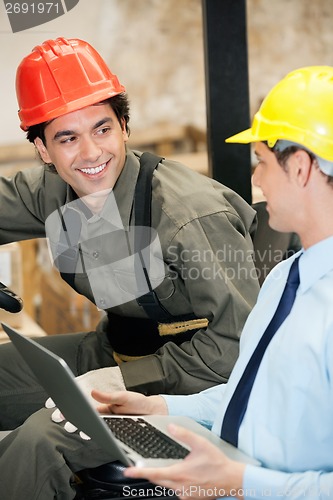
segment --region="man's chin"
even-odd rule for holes
[[[108,196],[112,190],[112,188],[106,188],[106,189],[95,191],[97,192],[93,192],[85,196],[84,198],[90,199],[95,198],[103,198]]]

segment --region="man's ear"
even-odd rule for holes
[[[121,119],[121,123],[122,133],[124,138],[124,142],[127,142],[129,139],[129,135],[126,129],[126,122],[124,118]]]
[[[46,147],[42,140],[38,137],[33,141],[38,152],[44,163],[52,163],[51,159],[49,155]]]
[[[313,161],[310,156],[306,151],[302,150],[297,150],[293,155],[293,175],[295,180],[300,187],[304,187],[308,182],[311,173],[311,169]]]

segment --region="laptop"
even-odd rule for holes
[[[126,466],[137,464],[153,467],[169,465],[183,459],[189,452],[189,448],[185,444],[175,440],[168,432],[167,427],[171,422],[182,426],[205,437],[219,448],[231,459],[245,463],[256,465],[260,465],[258,461],[248,456],[230,444],[226,442],[192,419],[187,417],[152,415],[143,416],[123,415],[102,415],[97,412],[79,386],[74,375],[64,360],[31,339],[24,336],[6,324],[1,322],[3,328],[42,386],[68,420],[92,439],[103,449],[110,453],[110,461],[118,460]]]

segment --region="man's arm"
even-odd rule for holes
[[[45,219],[47,215],[63,204],[66,191],[66,185],[57,174],[46,170],[44,166],[36,166],[19,172],[12,178],[0,177],[0,244],[2,244],[34,238],[45,238]]]
[[[290,473],[277,471],[248,465],[245,470],[243,484],[243,488],[245,493],[244,498],[259,499],[269,498],[275,500],[283,498],[285,499],[302,500],[306,498],[312,498],[318,500],[327,500],[333,497],[333,472],[317,471],[308,471],[300,473]]]
[[[140,393],[129,391],[122,391],[106,392],[94,389],[90,393],[93,400],[103,404],[96,407],[100,413],[135,414],[139,414],[143,415],[150,414],[159,414],[183,416],[187,416],[197,421],[212,422],[222,398],[226,384],[221,385],[212,387],[200,393],[185,396],[181,395],[162,395],[146,396]]]

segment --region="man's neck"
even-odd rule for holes
[[[109,189],[108,190],[104,190],[100,192],[90,194],[81,198],[82,202],[86,205],[93,214],[100,214],[110,193],[113,190]]]

